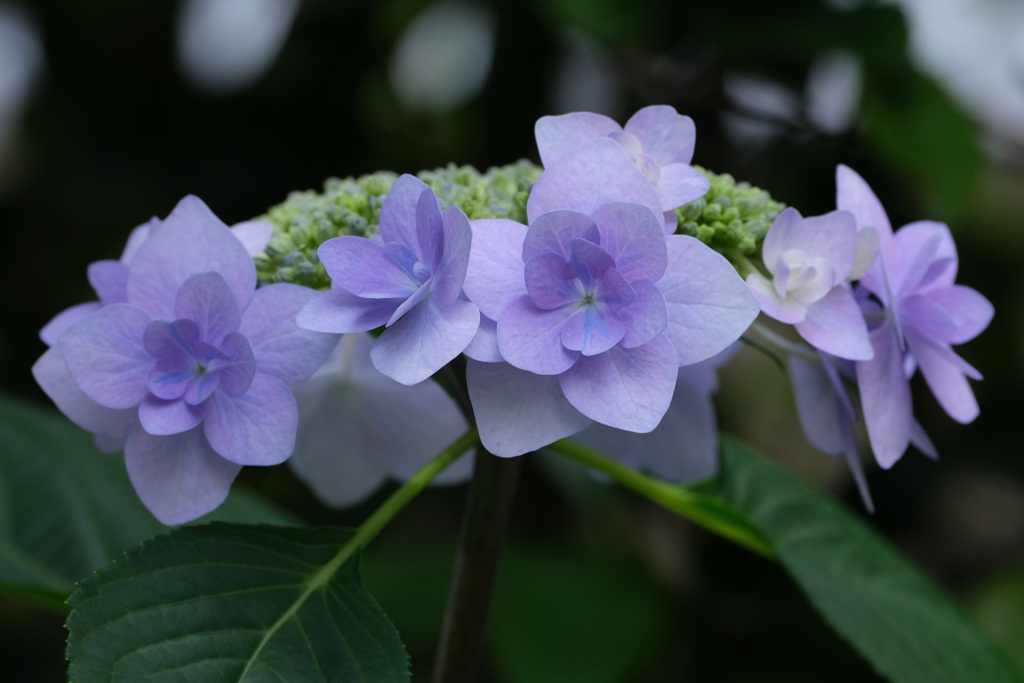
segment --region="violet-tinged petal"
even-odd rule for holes
[[[533,220],[523,241],[522,248],[522,261],[527,262],[543,254],[555,254],[567,261],[571,258],[573,240],[582,239],[600,245],[601,235],[599,229],[590,216],[577,211],[563,210],[555,210],[546,213]]]
[[[230,226],[230,230],[241,243],[251,257],[263,252],[268,244],[273,232],[273,226],[270,222],[253,220],[240,222]]]
[[[148,222],[135,227],[130,234],[120,257],[120,261],[126,265],[130,265],[141,247],[149,237],[151,231],[163,222],[159,219],[153,216]]]
[[[293,450],[297,425],[297,409],[294,397],[284,382],[269,375],[257,373],[248,392],[240,396],[233,396],[223,391],[215,391],[205,403],[206,415],[203,425],[206,436],[215,452],[224,458],[242,465],[275,465],[287,459]]]
[[[106,408],[88,397],[75,382],[69,371],[59,348],[51,347],[35,363],[32,368],[32,374],[39,385],[54,403],[73,423],[86,430],[96,434],[108,436],[122,442],[137,421],[137,411],[134,407],[123,409]]]
[[[628,349],[616,347],[601,355],[581,357],[574,366],[559,376],[559,381],[565,396],[574,407],[588,417],[609,426],[642,433],[649,432],[656,427],[667,410],[673,394],[679,365],[671,343],[665,335],[660,335],[646,345]]]
[[[658,216],[662,211],[661,202],[653,186],[621,147],[611,139],[599,138],[567,154],[546,169],[532,188],[527,205],[527,214],[531,225],[541,215],[550,211],[562,209],[576,211],[588,215],[601,204],[612,202],[631,202],[645,205]]]
[[[187,319],[196,323],[199,327],[202,339],[211,344],[217,345],[224,336],[238,329],[241,319],[238,303],[221,275],[215,271],[192,276],[183,283],[176,296],[174,315],[175,319]]]
[[[433,291],[442,304],[449,305],[460,297],[466,277],[472,244],[473,232],[468,219],[460,208],[452,207],[443,217],[444,234],[444,244],[439,263],[433,275],[434,282]]]
[[[678,226],[678,216],[675,209],[663,212],[664,226],[663,231],[666,236],[674,234]]]
[[[336,286],[362,298],[380,299],[405,298],[412,294],[423,283],[413,277],[412,273],[403,268],[380,246],[366,238],[353,236],[343,236],[330,239],[320,246],[317,253]]]
[[[432,290],[433,280],[429,279],[400,304],[395,310],[385,325],[389,327],[395,324],[415,307],[423,302],[432,295]]]
[[[600,231],[600,246],[614,261],[616,270],[626,281],[647,280],[654,282],[663,276],[668,263],[667,248],[659,215],[652,214],[646,206],[624,203],[609,203],[598,207],[591,216]]]
[[[645,344],[666,330],[668,323],[668,312],[664,296],[659,288],[644,279],[631,284],[636,295],[631,304],[616,311],[616,316],[625,326],[625,332],[619,344],[625,349]]]
[[[535,306],[529,296],[523,296],[509,304],[497,322],[497,334],[499,349],[504,359],[517,368],[543,375],[554,375],[563,372],[573,365],[580,356],[579,351],[570,351],[563,346],[561,339],[561,328],[565,320],[576,313],[576,306],[569,305],[553,310],[542,310]]]
[[[434,297],[429,297],[381,334],[371,349],[371,359],[380,372],[405,385],[416,384],[428,378],[461,353],[474,337],[479,325],[479,311],[476,306],[464,299],[457,300],[448,306],[443,305]]]
[[[573,316],[569,317],[561,327],[560,336],[563,346],[571,351],[580,351],[585,357],[603,353],[619,343],[626,331],[626,326],[619,318],[609,311],[593,306],[585,306]]]
[[[615,121],[605,116],[588,112],[576,112],[555,116],[543,116],[535,123],[535,137],[542,164],[546,169],[566,155],[591,141],[622,129]]]
[[[894,289],[902,296],[932,288],[952,285],[955,280],[958,262],[955,244],[948,227],[944,224],[932,221],[918,221],[906,225],[899,229],[884,253]]]
[[[149,394],[140,404],[138,414],[140,423],[145,431],[150,434],[160,436],[179,434],[194,428],[202,422],[206,412],[203,404],[191,405],[183,397],[172,400],[164,400]]]
[[[193,196],[188,196],[180,201],[168,217],[159,226],[154,226],[131,262],[127,288],[129,302],[147,311],[152,317],[167,320],[173,319],[174,300],[179,288],[191,277],[200,273],[217,272],[222,276],[240,308],[245,308],[256,286],[256,275],[254,263],[242,243],[210,210],[201,200]]]
[[[481,314],[479,327],[474,337],[463,351],[465,355],[472,359],[483,362],[504,362],[498,347],[496,321]]]
[[[481,441],[490,452],[502,457],[516,456],[532,451],[569,436],[591,424],[591,420],[583,415],[568,402],[563,394],[557,377],[539,375],[517,369],[505,363],[483,363],[471,360],[467,364],[467,383]]]
[[[300,328],[311,331],[329,333],[346,333],[367,331],[381,326],[387,323],[393,313],[403,302],[405,298],[385,299],[363,299],[341,289],[334,288],[326,292],[322,292],[304,304],[296,319],[296,323]]]
[[[794,242],[788,247],[801,249],[814,256],[824,259],[834,268],[837,281],[846,280],[856,262],[858,243],[856,222],[852,213],[837,210],[818,216],[805,217],[796,234],[789,236]]]
[[[915,419],[912,426],[911,442],[918,450],[928,457],[934,460],[938,460],[939,456],[936,448],[921,425]]]
[[[655,189],[660,200],[662,209],[671,213],[671,219],[677,219],[674,209],[707,194],[710,188],[710,182],[707,177],[687,164],[681,163],[671,163],[660,167],[660,178]]]
[[[869,227],[876,230],[881,244],[885,244],[893,235],[892,227],[882,205],[875,194],[861,176],[847,166],[840,164],[836,170],[836,177],[837,195],[836,204],[838,209],[851,212],[855,217],[858,227],[862,229]]]
[[[75,323],[99,309],[103,305],[97,301],[93,301],[70,307],[59,313],[46,324],[40,332],[40,339],[49,346],[55,345],[60,335]]]
[[[142,345],[146,352],[154,358],[161,359],[189,359],[192,355],[192,351],[201,340],[201,331],[196,322],[188,319],[179,319],[172,323],[162,320],[152,320],[146,327],[142,336]]]
[[[416,209],[416,221],[415,225],[421,260],[431,271],[435,270],[439,265],[445,245],[445,228],[439,203],[432,190],[428,189],[423,191],[418,199]]]
[[[815,448],[829,455],[837,455],[843,452],[845,444],[843,434],[842,423],[852,421],[855,416],[847,413],[837,392],[837,388],[831,380],[822,363],[811,361],[792,354],[788,359],[791,380],[797,413],[802,430],[807,439]]]
[[[844,281],[837,274],[831,263],[820,257],[815,257],[793,251],[786,251],[777,266],[775,282],[776,290],[780,296],[795,299],[809,305],[822,299],[837,285]]]
[[[138,405],[147,393],[146,378],[155,360],[143,349],[142,338],[151,317],[146,312],[128,304],[115,304],[102,308],[76,323],[62,334],[58,340],[58,345],[73,379],[89,397],[106,407],[120,409]]]
[[[845,286],[837,286],[823,298],[807,306],[807,315],[803,320],[795,324],[796,331],[809,343],[819,349],[838,357],[858,361],[869,360],[873,354],[864,317],[851,292]]]
[[[631,301],[633,296],[622,291],[623,287],[629,286],[613,268],[614,262],[605,250],[592,242],[582,239],[574,239],[571,246],[571,254],[569,262],[572,270],[572,277],[579,280],[585,291],[589,292],[595,290],[601,295],[615,297],[617,293],[621,295],[625,294]],[[612,277],[615,284],[602,282],[605,277]]]
[[[241,466],[220,457],[213,451],[200,428],[172,436],[152,436],[138,426],[130,435],[125,445],[125,461],[129,477],[141,500],[159,521],[167,525],[181,524],[197,518],[215,509],[223,502]]]
[[[607,136],[619,144],[627,153],[632,158],[637,161],[637,165],[640,165],[638,157],[643,154],[643,146],[638,138],[630,133],[620,130],[609,132]]]
[[[127,282],[129,270],[128,266],[120,261],[108,260],[101,260],[90,264],[87,269],[87,276],[90,284],[98,296],[103,305],[127,302]]]
[[[928,295],[915,294],[902,299],[900,307],[904,329],[913,328],[917,333],[947,344],[955,336],[957,329],[957,323],[947,309]]]
[[[857,384],[860,390],[862,408],[871,446],[877,461],[883,469],[889,469],[903,455],[910,441],[913,418],[909,384],[902,371],[902,356],[894,328],[889,324],[883,324],[869,333],[875,357],[870,360],[856,363]]]
[[[880,243],[878,232],[873,227],[865,227],[857,231],[857,247],[854,267],[847,277],[847,280],[852,281],[862,278],[874,265],[879,253]]]
[[[507,305],[527,292],[523,274],[524,264],[522,257],[523,245],[528,228],[520,223],[506,219],[479,219],[471,222],[473,234],[471,251],[463,287],[468,299],[478,306],[482,314],[496,320]]]
[[[302,329],[296,323],[297,314],[307,304],[317,297],[318,293],[306,287],[284,283],[277,283],[257,289],[250,304],[243,312],[239,332],[247,338],[256,356],[257,371],[275,376],[290,385],[310,377],[325,361],[337,344],[338,336]]]
[[[553,310],[578,301],[581,295],[573,283],[565,276],[566,260],[556,253],[545,253],[531,259],[525,264],[523,275],[529,296],[535,305],[544,310]]]
[[[929,387],[943,409],[956,421],[965,424],[974,420],[979,413],[979,407],[964,372],[965,363],[947,345],[936,342],[908,326],[904,331],[908,345]]]
[[[875,510],[857,445],[857,440],[852,423],[844,421],[841,425],[844,442],[843,454],[867,512],[873,514]]]
[[[413,250],[418,260],[427,263],[420,248],[417,224],[417,207],[423,192],[430,189],[424,182],[409,174],[403,174],[396,181],[386,196],[381,208],[380,223],[380,234],[384,242],[397,242],[405,245]]]
[[[759,273],[752,273],[747,276],[746,283],[752,293],[755,297],[762,311],[772,318],[788,324],[795,324],[801,322],[807,316],[807,307],[803,302],[791,297],[781,298],[774,283]]]
[[[248,339],[242,334],[235,332],[226,336],[221,345],[221,349],[227,354],[228,358],[222,360],[218,359],[213,361],[210,366],[209,373],[216,375],[221,387],[231,394],[240,395],[248,390],[257,370],[257,363],[254,351]]]
[[[726,259],[696,239],[688,236],[674,235],[666,238],[668,249],[668,265],[665,276],[655,283],[663,293],[668,308],[668,326],[665,333],[674,346],[679,364],[686,365],[708,358],[720,352],[740,337],[757,316],[760,306],[746,285]]]
[[[994,307],[985,297],[972,288],[959,285],[929,290],[927,297],[948,313],[956,323],[956,329],[949,338],[942,340],[952,344],[959,344],[971,340],[987,328],[994,314]]]
[[[799,244],[800,230],[803,224],[803,217],[794,207],[788,207],[774,221],[764,239],[762,249],[762,260],[771,269],[779,261],[784,252],[792,248],[794,244]]]
[[[696,134],[694,122],[690,117],[681,115],[670,105],[653,105],[641,109],[632,115],[625,125],[624,130],[637,138],[643,147],[644,153],[663,169],[670,164],[687,164],[691,161],[694,151]]]

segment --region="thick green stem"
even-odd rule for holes
[[[477,451],[457,559],[434,672],[434,683],[467,683],[478,680],[483,638],[502,545],[518,477],[520,458],[500,458],[479,447]]]

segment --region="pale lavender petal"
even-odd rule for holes
[[[328,334],[303,329],[297,326],[296,318],[300,310],[318,296],[317,292],[306,287],[284,283],[277,283],[257,289],[250,304],[243,312],[239,332],[245,335],[252,347],[256,357],[257,371],[275,376],[287,383],[292,384],[308,378],[322,365],[336,345],[339,337],[334,334]]]
[[[774,274],[776,265],[784,252],[792,248],[794,243],[798,243],[798,236],[803,223],[803,217],[795,208],[789,207],[779,214],[765,236],[762,248],[762,261]]]
[[[233,396],[223,391],[215,391],[206,402],[206,415],[203,425],[206,436],[214,450],[222,457],[242,465],[275,465],[287,459],[293,450],[297,425],[297,409],[294,397],[285,383],[275,377],[260,373],[255,376],[248,392],[240,396]]]
[[[252,220],[254,221],[245,221],[231,225],[230,230],[241,243],[251,257],[261,253],[264,251],[273,233],[273,226],[269,222]]]
[[[865,227],[858,230],[857,235],[857,248],[855,261],[853,269],[846,278],[851,281],[858,280],[871,270],[877,260],[880,247],[878,232],[873,227]]]
[[[172,400],[164,400],[149,394],[141,403],[139,409],[139,420],[144,430],[150,434],[162,436],[182,433],[194,428],[201,423],[206,412],[203,405],[191,405],[183,398]]]
[[[127,240],[121,256],[120,261],[126,265],[130,265],[138,251],[148,238],[151,230],[158,226],[163,222],[154,216],[146,223],[140,225],[133,229]]]
[[[317,332],[336,333],[362,332],[379,327],[387,323],[393,313],[403,302],[405,298],[385,299],[366,299],[358,297],[343,290],[337,288],[320,293],[305,304],[296,318],[296,324],[303,329]],[[248,320],[248,314],[243,320]]]
[[[443,217],[444,232],[444,247],[440,262],[434,274],[434,293],[443,304],[448,305],[458,299],[463,290],[463,286],[466,276],[471,252],[473,232],[468,219],[460,208],[452,207]]]
[[[428,279],[425,283],[418,288],[415,292],[399,305],[388,320],[385,326],[389,327],[395,324],[415,307],[424,302],[427,298],[432,296],[432,287],[433,283],[432,279]]]
[[[638,161],[638,166],[640,165],[637,158],[644,153],[643,146],[639,139],[634,135],[624,131],[617,130],[606,135],[616,142],[628,153],[631,158]],[[653,172],[657,173],[656,165],[648,158],[648,162],[654,166]]]
[[[414,279],[411,273],[401,267],[381,246],[363,237],[343,236],[328,240],[320,246],[317,253],[333,282],[338,287],[360,297],[377,299],[402,298],[410,296],[422,283]]]
[[[542,165],[547,168],[566,155],[591,141],[622,129],[615,121],[605,116],[588,112],[576,112],[557,116],[543,116],[535,123],[535,136]]]
[[[657,215],[662,212],[661,203],[657,193],[642,171],[636,167],[628,155],[619,145],[609,138],[600,138],[564,156],[546,169],[532,188],[527,205],[527,214],[531,224],[541,215],[549,211],[562,209],[576,211],[589,215],[600,205],[611,202],[631,202],[645,205]]]
[[[723,351],[705,360],[680,367],[679,372],[679,382],[684,382],[697,388],[707,396],[713,394],[718,391],[719,383],[717,371],[731,361],[742,346],[742,342],[735,342]]]
[[[476,306],[464,299],[457,300],[448,306],[443,305],[434,297],[430,297],[410,311],[407,315],[383,332],[371,349],[371,359],[380,372],[405,385],[416,384],[428,378],[461,353],[474,337],[479,325],[479,311]]]
[[[947,226],[941,223],[929,221],[921,221],[909,224],[898,230],[892,242],[886,246],[884,254],[894,290],[902,296],[907,296],[917,291],[933,287],[945,287],[953,284],[957,269],[957,259],[954,242]]]
[[[596,289],[599,296],[609,298],[612,303],[628,303],[633,297],[628,284],[614,268],[614,262],[605,250],[592,242],[582,239],[575,239],[572,243],[572,250],[570,261],[574,278],[578,278],[584,289],[588,291]],[[624,296],[629,301],[620,301]]]
[[[807,308],[805,304],[792,297],[780,297],[774,284],[759,273],[751,273],[747,278],[746,283],[752,293],[755,297],[762,311],[772,318],[788,324],[800,323],[807,315]]]
[[[76,323],[60,336],[58,344],[73,379],[89,397],[106,407],[122,409],[138,405],[147,394],[146,378],[155,360],[143,349],[142,338],[151,318],[146,312],[128,304],[114,304],[103,308]]]
[[[841,406],[837,392],[822,363],[811,361],[799,356],[791,355],[788,359],[791,380],[797,413],[802,430],[807,439],[815,448],[829,455],[837,455],[843,452],[845,446],[842,423],[851,421],[851,417]]]
[[[221,348],[230,358],[222,360],[216,359],[211,362],[208,374],[215,375],[221,386],[229,393],[237,396],[248,390],[257,371],[257,363],[253,349],[247,338],[242,334],[236,332],[228,335],[221,344]]]
[[[128,266],[120,261],[108,260],[102,260],[90,264],[87,269],[87,276],[90,284],[104,305],[127,302],[127,282],[129,270]]]
[[[710,183],[706,176],[685,163],[672,163],[660,167],[660,177],[656,186],[656,190],[660,200],[662,209],[666,211],[676,208],[705,195],[710,188]]]
[[[422,192],[417,202],[416,213],[416,225],[417,241],[422,262],[432,271],[436,269],[440,262],[445,244],[445,228],[440,205],[432,190],[427,189]]]
[[[828,261],[836,271],[839,280],[845,280],[853,268],[856,261],[858,244],[858,231],[854,216],[850,212],[837,210],[818,216],[805,217],[799,232],[799,242],[793,245]]]
[[[675,209],[663,212],[664,227],[663,230],[665,235],[670,235],[674,234],[678,226],[678,216]]]
[[[908,327],[904,330],[909,348],[915,359],[929,387],[941,406],[954,420],[965,424],[974,420],[979,413],[979,408],[962,366],[966,365],[948,345],[935,342]]]
[[[475,360],[483,362],[504,362],[499,349],[497,339],[496,321],[481,314],[479,327],[474,337],[463,351],[466,356]]]
[[[867,512],[873,514],[875,510],[857,445],[857,439],[851,422],[843,422],[841,426],[845,445],[843,454]]]
[[[539,375],[517,369],[505,363],[481,363],[470,359],[467,364],[467,384],[481,440],[488,451],[502,457],[516,456],[532,451],[569,436],[591,424],[591,420],[583,415],[568,402],[563,394],[557,377]]]
[[[567,261],[571,258],[573,240],[582,239],[595,244],[600,244],[601,235],[597,226],[589,216],[578,211],[564,210],[554,210],[539,216],[532,222],[522,244],[522,260],[527,263],[532,259],[545,254],[555,254]]]
[[[646,345],[628,349],[616,347],[601,355],[581,357],[574,366],[558,377],[566,399],[583,414],[598,422],[614,427],[642,433],[649,432],[656,427],[667,410],[673,394],[679,366],[671,343],[665,335],[660,335]]]
[[[227,284],[219,273],[209,272],[192,276],[184,282],[177,294],[175,302],[175,318],[191,320],[198,324],[203,340],[215,345],[228,334],[237,330],[241,320],[239,306]]]
[[[670,105],[655,105],[641,108],[625,123],[624,130],[637,138],[643,146],[644,153],[663,169],[670,164],[687,164],[691,161],[694,151],[696,134],[694,122],[690,117],[681,115]]]
[[[994,307],[985,297],[972,288],[956,285],[930,290],[927,297],[947,312],[956,322],[956,329],[948,339],[942,340],[952,344],[959,344],[971,340],[987,328],[994,314]]]
[[[679,365],[686,365],[708,358],[720,352],[740,337],[761,310],[759,304],[744,282],[725,258],[696,239],[688,236],[674,235],[666,238],[669,262],[665,276],[655,284],[662,290],[668,309],[668,325],[666,332],[675,349]]]
[[[838,357],[858,361],[869,360],[873,354],[864,317],[851,292],[845,286],[837,286],[825,297],[807,306],[807,314],[804,320],[795,324],[796,331],[808,342],[817,348]]]
[[[528,230],[526,226],[508,219],[482,219],[470,222],[473,232],[472,246],[465,281],[463,286],[468,298],[479,307],[481,313],[496,320],[508,304],[527,293],[523,274],[524,264],[522,257],[523,243]]]
[[[125,445],[125,461],[129,477],[141,500],[159,521],[168,525],[181,524],[197,518],[217,508],[226,497],[240,466],[218,456],[211,448],[201,429],[197,428],[185,433],[172,436],[152,436],[138,426],[130,435]]]
[[[947,309],[938,302],[933,300],[930,294],[925,295],[913,295],[900,300],[900,310],[904,329],[912,328],[919,334],[948,344],[956,334],[958,326],[956,321]]]
[[[921,425],[914,419],[911,434],[911,443],[926,456],[934,460],[938,460],[939,456],[936,448]]]
[[[73,306],[59,313],[44,326],[40,332],[40,339],[49,346],[55,345],[60,334],[77,322],[99,309],[102,305],[99,301],[93,301]]]
[[[654,282],[664,275],[668,260],[666,243],[659,214],[653,214],[646,206],[624,203],[610,203],[598,207],[591,216],[600,231],[600,247],[614,259],[616,271],[627,281],[646,280]]]
[[[87,396],[74,381],[58,348],[54,347],[47,350],[32,367],[32,374],[39,385],[61,411],[75,424],[88,431],[123,441],[137,421],[137,411],[134,407],[125,409],[115,409],[102,406]]]
[[[172,320],[176,292],[192,275],[216,271],[223,277],[239,306],[245,308],[256,286],[255,266],[245,247],[202,201],[191,195],[181,200],[165,221],[150,230],[148,239],[141,246],[131,262],[127,288],[129,302],[142,308],[155,318]]]
[[[544,253],[530,259],[525,265],[523,275],[530,298],[536,306],[544,310],[553,310],[574,302],[578,302],[581,296],[576,286],[565,276],[566,260],[556,253]]]
[[[837,197],[836,204],[838,209],[851,212],[855,217],[859,228],[872,227],[878,232],[881,244],[885,244],[893,235],[891,224],[881,204],[874,193],[860,175],[845,165],[839,164],[836,170]]]
[[[585,356],[591,356],[605,352],[617,344],[626,333],[626,325],[615,315],[592,306],[586,306],[574,316],[569,317],[561,327],[561,340],[564,347],[572,351],[579,351]]]
[[[864,417],[872,449],[879,465],[884,469],[889,469],[902,456],[910,442],[913,418],[909,383],[902,372],[902,356],[894,328],[888,324],[884,324],[869,333],[875,357],[871,361],[856,362],[856,372]]]
[[[635,298],[631,304],[616,311],[616,316],[625,324],[625,332],[619,344],[624,348],[631,348],[645,344],[664,332],[668,324],[668,312],[664,296],[659,288],[649,282],[642,280],[631,283],[635,293]]]
[[[420,261],[426,262],[420,249],[417,225],[417,206],[423,192],[430,189],[424,182],[409,174],[403,174],[395,182],[382,204],[380,219],[380,235],[385,243],[396,242],[409,247]]]
[[[572,305],[548,311],[537,308],[528,295],[511,302],[497,322],[498,345],[503,358],[517,368],[544,375],[554,375],[565,371],[580,357],[579,351],[570,351],[563,346],[561,339],[561,328],[565,320],[577,311]]]

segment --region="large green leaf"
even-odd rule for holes
[[[68,602],[74,608],[68,620],[69,679],[74,682],[111,681],[211,682],[232,681],[373,682],[408,681],[408,658],[393,626],[360,580],[357,558],[346,545],[353,532],[339,528],[300,529],[215,523],[207,526],[179,528],[130,551],[126,557],[86,580]]]
[[[98,453],[90,436],[53,410],[0,394],[0,588],[59,607],[74,589],[74,582],[118,557],[125,550],[167,529],[148,512],[136,495],[127,476],[122,455]],[[285,524],[298,524],[297,520],[244,491],[233,491],[222,507],[204,519]]]
[[[880,674],[898,683],[987,683],[1024,681],[1021,671],[967,619],[955,603],[936,585],[873,530],[841,506],[731,439],[723,442],[723,468],[720,483],[722,495],[760,527],[772,543],[780,561],[827,622],[868,660]]]

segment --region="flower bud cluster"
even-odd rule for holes
[[[734,250],[744,256],[757,254],[769,227],[786,206],[774,200],[767,192],[744,182],[738,182],[729,174],[718,174],[698,166],[692,166],[709,180],[711,186],[707,194],[676,209],[679,221],[677,233],[692,236],[719,251]]]

